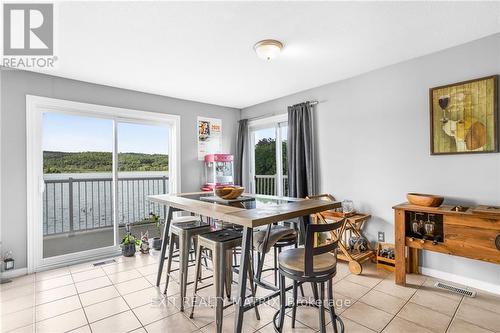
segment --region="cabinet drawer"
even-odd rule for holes
[[[464,225],[448,224],[444,224],[444,238],[446,247],[454,254],[463,256],[474,259],[478,259],[496,263],[500,263],[500,250],[496,249],[495,241],[496,237],[500,234],[500,230],[472,227]]]
[[[460,226],[467,226],[477,228],[481,228],[500,231],[500,218],[495,217],[495,218],[482,217],[472,216],[450,215],[444,215],[444,223],[446,224]]]

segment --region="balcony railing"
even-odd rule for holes
[[[112,178],[69,178],[63,179],[45,180],[45,190],[43,198],[43,230],[44,236],[49,235],[87,231],[97,229],[113,227],[113,187]],[[159,177],[141,177],[119,178],[117,191],[118,217],[119,225],[144,221],[151,211],[163,218],[165,213],[164,207],[145,199],[149,195],[168,193],[168,175]]]
[[[272,195],[276,195],[278,193],[277,188],[277,175],[255,175],[255,190],[256,194]],[[288,175],[283,175],[282,183],[283,196],[288,196]]]

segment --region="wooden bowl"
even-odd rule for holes
[[[408,192],[407,197],[409,203],[415,205],[429,207],[438,207],[442,204],[444,200],[443,196],[434,195],[430,194],[412,193],[409,193]]]
[[[219,197],[226,200],[230,200],[238,198],[244,191],[244,187],[234,186],[225,186],[223,187],[219,187],[214,189],[214,194]]]
[[[224,199],[227,200],[232,200],[238,198],[244,191],[244,187],[234,187],[230,193],[221,197]]]
[[[232,186],[222,186],[214,189],[214,194],[217,196],[222,198],[223,197],[231,193],[234,187]]]

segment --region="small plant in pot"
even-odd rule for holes
[[[126,257],[131,257],[135,255],[136,250],[136,246],[139,246],[142,242],[134,236],[129,232],[128,232],[121,241],[122,255]]]
[[[161,227],[162,223],[159,215],[156,214],[152,212],[149,215],[149,222],[154,223],[157,229],[159,237],[154,237],[152,243],[151,247],[155,250],[161,250],[162,242],[162,238]]]

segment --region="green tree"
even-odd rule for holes
[[[271,138],[262,138],[255,146],[255,175],[276,175],[276,140]],[[282,144],[282,151],[283,157],[282,161],[283,167],[283,174],[288,174],[287,165],[287,143],[285,140]]]
[[[44,151],[44,173],[73,173],[96,172],[112,172],[112,152],[70,152]],[[118,167],[119,171],[168,171],[168,155],[162,154],[123,153],[118,153]]]

